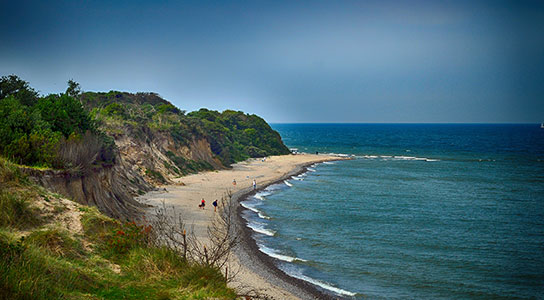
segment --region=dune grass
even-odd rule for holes
[[[46,199],[56,199],[54,195],[36,196],[45,193],[42,189],[27,182],[0,158],[0,183],[3,188],[0,192],[0,299],[236,299],[236,293],[226,285],[226,280],[219,270],[212,267],[188,262],[171,250],[166,248],[154,246],[149,241],[150,228],[132,223],[124,223],[101,214],[96,208],[80,206],[82,232],[72,232],[52,222],[50,218],[42,218],[34,202]]]

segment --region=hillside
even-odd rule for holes
[[[65,93],[41,96],[22,79],[13,75],[2,77],[0,81],[0,155],[22,166],[22,170],[33,180],[49,189],[84,204],[96,206],[111,217],[133,219],[138,217],[141,205],[132,199],[150,190],[158,184],[170,183],[173,178],[200,171],[228,168],[232,163],[250,158],[289,153],[278,134],[260,117],[234,111],[219,112],[203,109],[188,114],[153,93],[129,93],[113,91],[105,93],[81,92],[77,83],[70,81]]]
[[[69,80],[65,93],[41,96],[22,79],[12,75],[0,77],[0,299],[235,299],[237,293],[229,288],[216,260],[208,260],[208,252],[197,247],[184,245],[185,252],[180,253],[180,245],[165,245],[160,228],[171,228],[170,220],[153,221],[152,226],[142,216],[142,205],[133,198],[181,176],[199,171],[229,168],[231,164],[248,158],[289,153],[278,134],[261,118],[241,112],[230,111],[218,112],[205,109],[187,114],[153,93],[93,92],[81,93],[78,83]]]
[[[96,208],[78,204],[31,182],[17,166],[0,157],[0,299],[236,299],[236,292],[226,287],[228,282],[217,267],[185,259],[170,247],[158,246],[151,225],[138,225],[132,222],[121,222],[101,214]]]
[[[83,93],[80,98],[85,107],[96,121],[100,129],[110,136],[114,138],[123,158],[139,168],[148,179],[160,183],[166,183],[169,178],[205,170],[221,169],[227,167],[232,163],[252,157],[259,157],[289,153],[277,132],[273,131],[265,121],[257,116],[228,110],[221,113],[205,109],[187,114],[153,93],[140,93],[134,94],[111,91],[107,93]]]

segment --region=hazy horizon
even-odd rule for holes
[[[386,1],[221,2],[211,1],[157,2],[51,1],[6,2],[0,14],[3,41],[0,45],[0,75],[17,74],[43,94],[63,92],[68,78],[77,81],[85,91],[155,92],[185,111],[192,111],[204,107],[216,110],[232,109],[257,114],[272,123],[542,123],[544,119],[544,3],[536,1],[519,1],[514,3],[499,1],[416,1],[412,2]]]

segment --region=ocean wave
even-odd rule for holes
[[[420,161],[433,162],[440,161],[439,159],[433,158],[419,157],[411,156],[397,155],[393,156],[389,155],[364,155],[362,156],[356,156],[356,158],[369,159],[378,159],[386,161],[392,161],[390,160],[396,161],[400,160],[413,161]]]
[[[254,207],[249,205],[244,202],[240,202],[240,205],[245,208],[250,210],[256,213],[259,213],[260,211]]]
[[[319,280],[306,276],[302,274],[294,273],[287,273],[291,276],[308,282],[318,286],[322,288],[333,292],[340,295],[352,297],[356,295],[356,293],[341,289],[333,286],[332,284]]]
[[[303,177],[297,176],[292,176],[290,177],[294,180],[300,181],[304,180]]]
[[[249,228],[258,233],[260,233],[269,236],[274,236],[276,232],[272,230],[264,228],[264,226],[256,223],[250,222],[248,222],[247,225]]]
[[[316,170],[310,167],[308,167],[307,170],[311,172],[316,172]]]
[[[348,157],[353,156],[353,155],[341,153],[331,153],[333,152],[329,153],[326,155],[341,157]]]
[[[265,197],[271,195],[271,193],[269,192],[263,191],[265,192],[260,192],[256,193],[253,197],[256,199],[263,201],[265,200]]]
[[[286,180],[283,181],[287,186],[292,187],[293,185],[291,183]]]
[[[298,261],[304,262],[308,261],[300,258],[294,257],[293,257],[285,255],[278,253],[278,251],[274,249],[269,248],[261,244],[258,244],[259,250],[269,256],[283,261],[289,262],[293,262]]]
[[[336,164],[333,162],[329,162],[325,161],[324,163],[323,161],[323,164],[332,165]]]
[[[257,213],[260,218],[263,219],[267,219],[267,220],[271,218],[268,216],[267,216],[261,212],[259,212]]]

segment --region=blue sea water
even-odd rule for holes
[[[394,124],[273,124],[273,128],[279,132],[285,144],[304,152],[339,153],[355,155],[355,160],[318,164],[302,175],[269,187],[243,203],[248,209],[243,214],[255,231],[254,237],[262,251],[275,258],[279,268],[292,276],[312,282],[331,293],[357,299],[484,299],[497,298],[544,299],[544,130],[537,124],[496,125]]]

